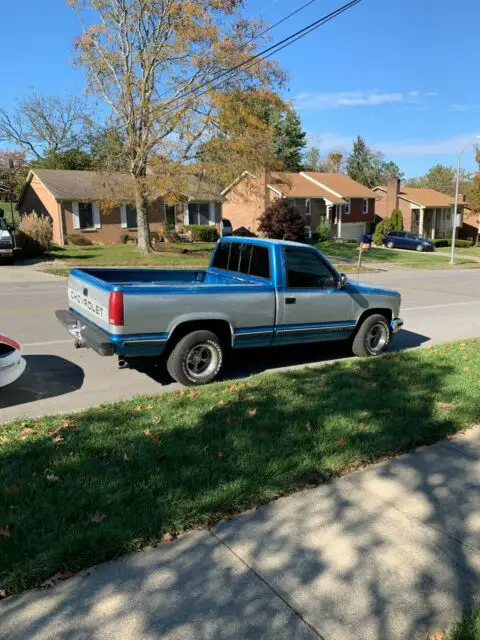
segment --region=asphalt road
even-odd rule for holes
[[[12,385],[0,391],[0,421],[79,409],[107,402],[129,398],[135,395],[172,390],[180,386],[168,380],[160,366],[144,372],[118,369],[116,358],[103,358],[88,350],[75,350],[71,341],[54,316],[54,310],[66,307],[66,280],[37,272],[31,268],[0,266],[0,331],[23,343],[28,365],[25,374]],[[405,321],[405,329],[395,336],[390,348],[396,350],[480,335],[480,270],[410,270],[397,268],[388,272],[362,274],[362,281],[397,289],[403,294],[402,315]],[[342,345],[325,343],[313,346],[239,352],[233,355],[225,373],[225,377],[243,377],[264,371],[324,362],[350,355]]]

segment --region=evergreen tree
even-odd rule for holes
[[[275,155],[285,171],[297,172],[303,170],[302,155],[306,145],[306,133],[302,127],[300,117],[296,111],[292,109],[288,109],[285,114],[281,115],[274,124],[275,135],[274,139],[275,149]]]

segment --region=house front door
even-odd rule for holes
[[[165,220],[168,227],[175,227],[176,221],[176,209],[175,205],[165,205]]]

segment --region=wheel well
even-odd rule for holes
[[[168,347],[173,348],[178,341],[186,335],[194,331],[201,330],[207,330],[216,334],[225,346],[231,346],[232,342],[232,334],[230,324],[225,320],[196,320],[184,322],[176,326],[169,338],[168,343]]]
[[[393,313],[391,309],[385,308],[372,308],[374,309],[369,309],[363,312],[357,322],[357,328],[361,326],[361,325],[367,317],[378,314],[384,316],[389,324],[393,317]]]

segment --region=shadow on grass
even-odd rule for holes
[[[0,543],[0,583],[13,592],[37,584],[59,571],[75,571],[135,549],[169,531],[177,531],[217,521],[226,515],[262,504],[302,487],[313,486],[358,467],[439,440],[480,418],[476,390],[465,389],[465,379],[455,366],[454,352],[437,359],[422,350],[375,360],[349,362],[321,369],[269,376],[246,383],[213,386],[198,392],[145,399],[88,411],[65,423],[62,417],[33,427],[36,432],[23,440],[7,438],[20,427],[9,427],[3,436],[8,439],[0,451],[0,486],[15,488],[0,494],[0,524],[13,532]],[[263,525],[248,537],[248,554],[261,569],[268,557],[279,557],[274,565],[288,579],[284,590],[313,588],[315,615],[333,618],[347,630],[373,625],[372,638],[391,638],[390,627],[398,613],[386,587],[383,563],[396,548],[381,526],[385,508],[366,496],[355,512],[355,489],[344,491],[336,482],[324,488],[329,506],[316,513],[311,503],[273,523],[267,517],[269,507],[262,511]],[[103,581],[77,583],[80,599],[61,598],[22,629],[25,639],[41,632],[47,636],[55,617],[74,622],[75,630],[91,636],[131,614],[139,625],[131,637],[170,632],[180,639],[187,624],[196,638],[278,637],[279,619],[268,607],[258,613],[261,628],[251,635],[253,600],[244,579],[236,584],[218,570],[218,548],[206,548],[201,554],[187,543],[185,554],[168,562],[174,551],[159,549],[156,569],[132,560],[120,584],[113,569]],[[403,637],[411,638],[431,625],[445,602],[438,593],[468,605],[473,597],[469,562],[460,544],[448,550],[434,534],[424,542],[429,555],[436,553],[445,573],[439,577],[425,561],[392,576],[416,604]],[[448,523],[439,487],[449,492],[467,478],[475,492],[467,465],[451,461],[448,469],[414,468],[412,491],[421,491],[428,505],[421,517],[433,532]],[[342,559],[316,547],[313,537],[315,530],[324,525],[346,527],[348,542],[348,571]],[[344,588],[366,575],[361,585],[365,606],[338,608],[332,592],[321,587],[321,578],[329,574]],[[124,603],[97,617],[94,613],[100,600],[114,594]],[[455,540],[467,538],[468,508],[456,524]],[[18,621],[23,604],[11,603],[2,623]],[[56,444],[47,432],[60,426],[62,441]],[[439,413],[439,400],[455,408]],[[236,609],[226,596],[234,590]],[[106,515],[100,522],[91,522],[95,514]],[[210,580],[220,588],[207,589]],[[345,632],[338,637],[359,637]],[[387,464],[382,473],[393,473]],[[271,564],[266,577],[273,577]]]

